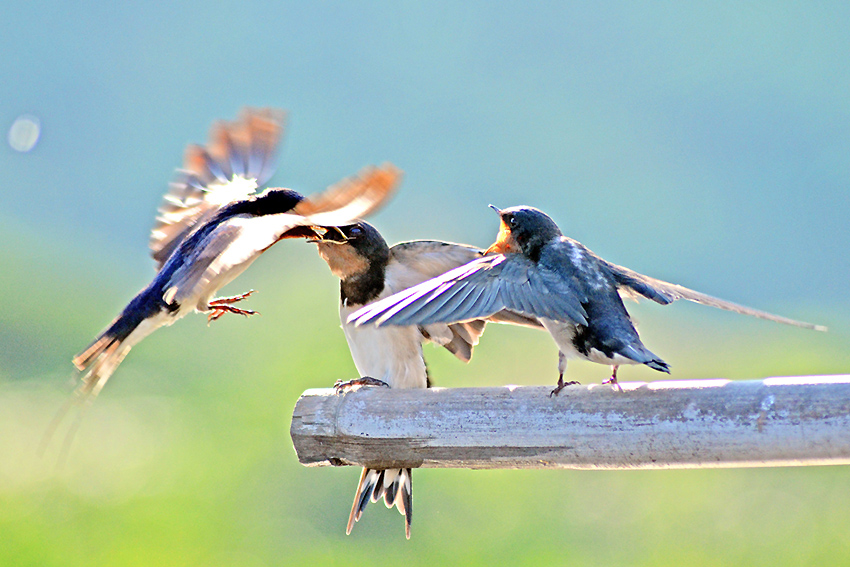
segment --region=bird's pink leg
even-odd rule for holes
[[[251,290],[239,295],[230,297],[216,298],[209,302],[207,307],[211,312],[208,316],[208,323],[218,319],[226,312],[247,316],[259,313],[255,311],[237,308],[232,306],[232,304],[247,298],[255,292],[255,290]]]
[[[610,384],[617,387],[621,393],[623,390],[618,381],[617,376],[618,365],[612,365],[612,376],[608,379],[602,382],[602,384]]]
[[[549,396],[550,398],[559,393],[564,387],[571,385],[579,385],[579,381],[572,381],[564,382],[563,377],[566,370],[567,360],[562,351],[559,351],[559,363],[558,361],[559,379],[556,388],[551,391]]]

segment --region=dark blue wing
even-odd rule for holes
[[[674,284],[643,275],[632,270],[601,260],[605,263],[620,288],[625,288],[627,292],[635,293],[652,300],[660,304],[665,305],[680,299],[684,299],[701,304],[780,323],[821,331],[825,331],[826,327],[791,319],[741,305],[698,292],[680,285]]]
[[[435,323],[451,323],[489,317],[505,310],[536,318],[546,318],[586,325],[586,313],[582,305],[582,294],[559,275],[542,268],[520,254],[498,254],[480,258],[358,310],[349,317],[349,322],[359,325],[367,323],[402,325],[419,325]]]

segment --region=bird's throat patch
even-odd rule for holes
[[[485,254],[500,253],[516,253],[520,252],[520,249],[512,235],[510,228],[509,228],[502,219],[500,223],[500,229],[495,243],[486,250]]]
[[[317,242],[319,256],[326,261],[333,275],[342,280],[358,274],[366,272],[369,268],[369,263],[367,259],[361,255],[350,245],[344,243],[328,242],[321,242]]]

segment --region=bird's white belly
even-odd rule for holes
[[[601,364],[608,365],[641,364],[636,361],[617,354],[611,357],[596,349],[590,348],[588,354],[586,355],[578,351],[573,343],[573,339],[576,332],[576,326],[569,323],[547,319],[541,319],[540,321],[556,342],[557,346],[567,359],[573,359],[577,358]]]
[[[546,330],[550,333],[559,349],[568,359],[581,358],[586,358],[580,353],[579,353],[572,342],[576,332],[576,326],[565,322],[541,318],[540,321]]]
[[[232,281],[248,268],[267,248],[274,244],[284,232],[300,223],[300,216],[284,213],[255,217],[239,215],[229,219],[216,228],[198,247],[196,254],[205,255],[214,254],[214,260],[200,273],[194,273],[187,268],[181,268],[187,273],[174,275],[176,280],[172,298],[183,304],[201,311],[208,311],[208,303],[219,290]]]
[[[349,314],[355,310],[342,307],[341,312],[342,326],[357,370],[361,376],[367,376],[384,381],[393,388],[427,388],[427,376],[422,350],[422,337],[416,326],[392,326],[378,327],[371,325],[356,327],[345,322]]]
[[[193,299],[187,303],[192,306],[198,311],[203,312],[209,311],[209,302],[214,299],[219,290],[231,282],[244,272],[250,265],[255,260],[261,255],[259,251],[241,262],[217,274],[205,285],[201,288]]]

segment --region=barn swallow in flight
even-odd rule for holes
[[[319,255],[327,262],[333,274],[340,279],[340,314],[343,329],[357,370],[362,378],[336,384],[337,393],[363,385],[381,385],[393,388],[426,388],[431,386],[421,345],[429,340],[444,347],[464,362],[468,362],[485,326],[485,321],[476,319],[452,324],[438,323],[422,325],[383,327],[365,326],[357,327],[347,322],[350,313],[381,299],[481,257],[482,251],[470,246],[430,240],[403,242],[390,247],[378,231],[365,221],[354,224],[330,229],[313,242],[317,243]],[[405,535],[409,539],[412,514],[412,499],[411,468],[388,470],[363,469],[355,495],[346,531],[350,533],[369,501],[377,502],[382,496],[388,508],[396,506],[405,517]],[[490,320],[535,326],[536,322],[512,313],[495,313]]]
[[[453,323],[482,318],[504,309],[537,319],[552,336],[559,348],[559,381],[552,394],[556,394],[566,385],[563,379],[567,358],[578,358],[612,366],[612,377],[604,382],[617,385],[617,368],[623,364],[644,364],[658,371],[669,373],[669,365],[643,345],[620,297],[642,296],[663,305],[681,299],[799,327],[824,331],[825,327],[797,321],[715,298],[683,287],[646,276],[603,260],[580,243],[563,235],[554,221],[539,209],[523,206],[500,210],[492,206],[501,219],[497,240],[484,256],[435,278],[374,303],[353,313],[348,320],[356,328],[367,323],[399,325],[425,325],[437,323]]]
[[[348,223],[377,209],[392,193],[401,174],[392,165],[364,169],[358,176],[343,181],[318,194],[306,198],[291,189],[271,188],[256,192],[271,177],[284,114],[268,109],[246,109],[238,121],[217,123],[212,129],[207,147],[191,146],[187,149],[184,164],[165,199],[151,236],[150,245],[158,271],[152,282],[134,297],[115,320],[84,350],[73,358],[74,365],[84,373],[75,394],[53,420],[45,437],[44,446],[63,417],[74,404],[91,403],[132,347],[157,328],[171,324],[192,311],[207,312],[209,322],[228,312],[247,316],[256,312],[238,308],[233,304],[249,296],[251,291],[233,297],[213,298],[216,292],[239,275],[268,248],[281,239],[318,236],[312,225]],[[68,432],[59,462],[63,460],[80,419]]]

